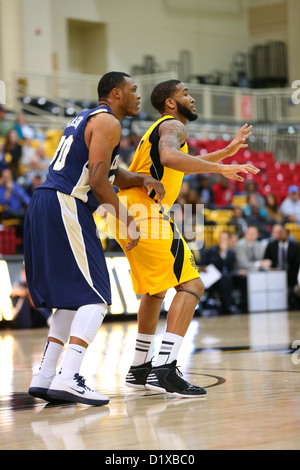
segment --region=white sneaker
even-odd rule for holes
[[[49,402],[53,400],[49,397],[47,393],[50,386],[55,376],[55,375],[52,376],[48,378],[44,377],[39,371],[37,374],[34,374],[29,388],[28,391],[29,395],[34,396],[32,397],[40,398],[44,400]]]
[[[64,400],[70,402],[74,402],[86,404],[95,406],[99,406],[104,405],[109,403],[109,398],[106,396],[96,392],[85,385],[85,379],[77,373],[76,373],[73,378],[66,379],[62,379],[59,375],[56,375],[51,384],[48,391],[48,396],[53,399],[60,400]]]

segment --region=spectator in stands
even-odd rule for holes
[[[50,161],[45,155],[45,148],[43,143],[40,143],[34,151],[34,152],[31,156],[28,152],[27,156],[30,157],[26,162],[27,164],[23,166],[23,161],[25,164],[25,159],[22,158],[22,162],[21,164],[22,170],[22,176],[17,180],[19,184],[26,188],[30,188],[34,179],[35,181],[38,176],[42,183],[45,179]]]
[[[0,174],[1,174],[3,169],[7,168],[7,164],[5,158],[4,149],[4,145],[0,140]]]
[[[258,228],[259,232],[259,238],[261,239],[269,237],[269,232],[267,228],[267,213],[263,206],[259,204],[259,200],[256,193],[251,193],[247,198],[247,203],[243,210],[243,216],[248,226],[250,225],[254,225]]]
[[[26,279],[25,268],[23,267],[20,272],[18,281],[12,285],[11,299],[13,304],[14,316],[12,323],[18,329],[48,326],[51,318],[52,312],[48,309],[36,309],[33,304],[28,288]]]
[[[259,234],[258,227],[249,225],[245,234],[237,243],[235,247],[236,265],[237,272],[235,278],[235,285],[240,291],[241,295],[240,304],[240,308],[242,312],[247,312],[248,308],[247,291],[247,274],[248,270],[263,269],[269,269],[271,265],[271,261],[268,259],[264,259],[265,245],[263,242],[258,240]]]
[[[184,179],[182,183],[182,185],[179,194],[177,198],[176,203],[181,205],[182,207],[187,203],[188,195],[190,190],[190,186],[188,180],[186,179]]]
[[[232,202],[234,194],[234,188],[230,180],[221,175],[219,175],[218,181],[215,182],[212,187],[214,205],[216,209],[232,209]]]
[[[289,230],[285,227],[281,226],[278,235],[278,239],[270,241],[267,246],[264,257],[272,261],[271,268],[278,268],[287,271],[287,275],[289,295],[289,307],[294,308],[298,302],[294,292],[295,288],[297,289],[298,280],[297,279],[300,266],[300,245],[294,242],[289,239]]]
[[[279,240],[280,234],[282,228],[282,224],[278,223],[277,223],[273,225],[271,231],[271,236],[269,241],[268,239],[268,243],[275,240]]]
[[[6,139],[4,146],[4,150],[5,158],[8,167],[12,172],[15,179],[20,175],[20,163],[22,152],[22,147],[18,142],[18,138],[17,134],[15,130],[11,129],[7,134]]]
[[[22,113],[18,113],[17,120],[14,125],[13,128],[17,133],[18,137],[19,140],[32,139],[34,138],[35,134],[33,127],[29,126],[26,122],[26,118],[25,114],[21,112]]]
[[[22,148],[20,164],[20,170],[21,174],[29,168],[30,163],[31,159],[35,156],[36,151],[32,144],[32,139],[27,138],[23,141]]]
[[[220,233],[218,245],[210,247],[205,256],[205,264],[207,265],[212,264],[219,270],[222,275],[221,279],[218,281],[208,289],[209,293],[218,292],[221,302],[221,306],[219,312],[221,314],[237,313],[237,310],[233,303],[232,293],[233,289],[233,276],[235,272],[235,253],[229,246],[230,235],[228,231],[223,231]]]
[[[300,207],[299,192],[299,188],[295,185],[291,185],[288,189],[288,195],[280,205],[280,210],[284,218],[285,222],[300,224]]]
[[[258,187],[256,182],[254,181],[248,181],[246,184],[246,195],[248,198],[251,194],[255,194],[257,198],[258,202],[260,206],[264,206],[265,202],[264,198],[260,192],[258,191]]]
[[[30,181],[26,182],[28,184],[24,184],[24,186],[23,186],[25,190],[30,197],[34,194],[33,193],[37,186],[38,186],[42,184],[44,180],[44,176],[42,179],[42,176],[38,173],[37,173],[33,175]]]
[[[236,232],[230,232],[229,239],[229,248],[232,248],[230,249],[235,250],[236,245],[239,239],[240,238]]]
[[[299,277],[300,277],[298,274],[298,278],[297,283],[294,288],[294,293],[296,306],[297,304],[299,309],[300,307],[300,281]]]
[[[129,136],[125,135],[123,135],[120,141],[120,148],[119,155],[123,162],[127,165],[127,169],[130,164],[132,160],[133,155],[135,151],[135,149],[132,145],[132,143]]]
[[[242,208],[239,206],[233,206],[232,211],[232,216],[228,222],[228,226],[233,226],[235,229],[235,233],[237,234],[238,238],[241,238],[245,233],[247,229],[247,223],[243,216]]]
[[[283,216],[279,208],[279,206],[276,198],[274,194],[270,192],[265,195],[265,206],[264,206],[267,213],[267,216],[268,220],[271,224],[284,221],[283,220]]]
[[[3,209],[2,216],[2,220],[14,219],[15,218],[19,219],[22,221],[24,220],[26,209],[30,199],[29,195],[26,192],[21,186],[14,181],[12,171],[8,168],[3,170],[0,176],[0,205]]]
[[[235,248],[236,258],[236,267],[240,270],[247,271],[250,269],[269,268],[271,265],[271,261],[267,259],[264,259],[264,254],[265,248],[263,243],[258,239],[259,235],[259,232],[257,227],[253,225],[249,225],[244,236],[237,243]]]
[[[12,128],[13,127],[13,123],[10,121],[6,119],[6,111],[2,105],[0,105],[0,138],[6,139],[6,137],[8,133]]]
[[[191,175],[188,180],[191,189],[195,189],[198,193],[200,197],[200,202],[205,205],[205,208],[212,209],[214,208],[213,197],[213,192],[211,187],[210,186],[210,181],[207,175],[203,174],[194,174],[196,175]]]

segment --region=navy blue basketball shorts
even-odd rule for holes
[[[31,297],[36,308],[46,307],[53,308],[78,309],[80,306],[97,303],[111,304],[111,293],[109,275],[106,264],[104,253],[91,210],[80,200],[69,195],[50,189],[39,189],[34,192],[27,210],[24,227],[24,253],[26,276]]]

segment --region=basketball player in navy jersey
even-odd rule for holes
[[[34,192],[27,211],[24,230],[24,251],[26,275],[31,296],[36,307],[47,307],[56,310],[52,318],[48,337],[39,371],[32,379],[29,390],[30,395],[49,401],[60,401],[79,402],[92,405],[103,405],[109,403],[109,398],[87,387],[80,371],[85,352],[94,339],[103,320],[107,306],[111,304],[110,282],[103,251],[92,214],[100,204],[107,205],[127,228],[128,242],[125,250],[133,250],[139,241],[139,230],[133,219],[121,204],[111,184],[122,189],[141,185],[150,193],[153,188],[159,201],[164,195],[163,185],[151,177],[131,173],[118,167],[119,146],[121,135],[121,120],[126,116],[134,116],[138,113],[140,98],[135,84],[131,77],[122,72],[109,72],[100,79],[98,86],[99,107],[82,112],[68,123],[50,165],[46,181]],[[57,363],[64,344],[69,340],[60,372],[56,375]]]

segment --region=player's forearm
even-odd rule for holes
[[[205,160],[199,156],[194,157],[176,150],[173,150],[165,154],[161,155],[161,163],[166,167],[179,171],[186,173],[221,173],[223,168],[222,164],[210,161]]]
[[[200,159],[208,162],[217,163],[221,161],[229,156],[229,152],[227,148],[223,148],[225,149],[218,150],[209,154],[196,156],[196,158],[200,158]]]
[[[143,179],[144,175],[136,173],[131,172],[123,168],[119,167],[118,166],[116,173],[115,181],[114,182],[114,186],[115,186],[120,189],[127,189],[132,187],[141,186],[143,185]]]

